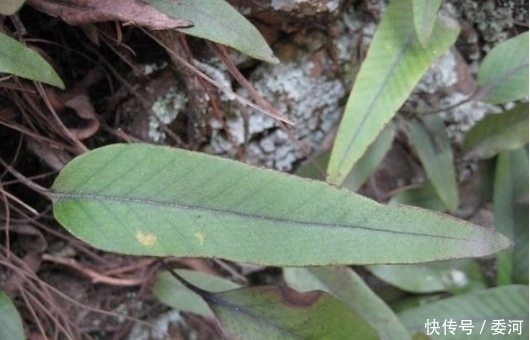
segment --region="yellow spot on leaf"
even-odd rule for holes
[[[198,240],[200,245],[204,245],[205,237],[205,235],[203,233],[199,232],[195,233],[194,235]]]
[[[150,246],[157,242],[157,236],[154,234],[145,234],[141,231],[137,231],[136,235],[136,239],[143,245],[146,246]]]

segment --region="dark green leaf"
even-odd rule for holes
[[[455,212],[458,207],[458,195],[455,170],[454,169],[452,149],[443,121],[437,115],[428,115],[418,120],[414,120],[410,122],[407,134],[411,143],[415,148],[430,181],[436,190],[440,198],[450,212]]]
[[[529,252],[528,248],[529,246],[528,242],[529,236],[529,207],[528,203],[517,203],[514,205],[515,225],[514,233],[516,236],[514,241],[514,245],[512,259],[513,263],[512,274],[512,281],[517,284],[529,284]]]
[[[64,84],[53,68],[49,65],[45,59],[41,57],[38,53],[15,40],[0,32],[0,63],[0,72],[12,74],[22,77],[52,85],[63,89],[65,88]]]
[[[529,168],[528,157],[525,150],[521,148],[516,150],[503,152],[498,157],[495,175],[493,204],[494,206],[495,226],[497,231],[514,240],[525,236],[523,235],[517,235],[515,231],[522,228],[528,229],[528,225],[518,225],[526,222],[521,220],[520,212],[516,208],[521,207],[518,203],[519,197],[524,194],[528,195],[529,184],[528,179]],[[498,284],[512,284],[514,275],[513,271],[517,261],[524,261],[518,264],[519,268],[528,271],[528,257],[524,258],[514,257],[515,253],[524,253],[528,251],[528,239],[523,242],[517,242],[518,249],[513,248],[499,253],[497,257],[497,278]],[[516,276],[521,277],[521,272]]]
[[[381,132],[377,138],[369,147],[366,152],[355,165],[352,170],[341,186],[352,191],[357,191],[377,168],[380,163],[390,148],[396,132],[393,124],[389,123]],[[297,170],[296,174],[303,177],[319,179],[324,180],[324,179],[318,169],[326,169],[329,160],[330,152],[325,152],[317,157],[314,161]],[[315,161],[319,168],[314,164]]]
[[[407,190],[399,193],[395,195],[390,199],[389,203],[410,205],[436,211],[445,211],[446,207],[440,199],[438,194],[435,189],[433,185],[429,183],[424,185]]]
[[[406,206],[384,206],[359,195],[326,184],[203,154],[165,147],[142,144],[121,144],[104,147],[77,157],[62,170],[51,189],[51,195],[54,200],[54,214],[58,221],[77,237],[101,249],[123,253],[162,256],[218,257],[237,261],[282,266],[341,264],[413,263],[443,259],[488,255],[510,246],[510,241],[500,235],[449,216]]]
[[[477,77],[477,82],[483,87],[483,100],[495,104],[507,102],[519,99],[528,96],[529,90],[529,33],[525,32],[494,47],[486,56],[480,66]]]
[[[466,135],[463,147],[468,156],[483,159],[489,158],[501,152],[520,148],[529,142],[529,103],[521,103],[514,108],[502,114],[492,114],[488,115],[476,124]]]
[[[319,290],[326,291],[347,304],[353,310],[364,317],[364,318],[378,333],[382,340],[391,340],[410,339],[408,332],[399,321],[396,316],[392,311],[370,288],[353,270],[347,267],[313,267],[309,268],[284,268],[284,278],[289,285],[299,291],[304,292],[315,290]]]
[[[373,328],[349,307],[339,300],[326,293],[318,291],[299,293],[287,287],[265,287],[257,287],[243,288],[213,295],[209,302],[210,307],[214,312],[226,336],[231,339],[273,340],[304,339],[310,340],[363,339],[379,339]]]
[[[183,18],[192,21],[194,25],[192,27],[179,29],[178,30],[186,34],[206,39],[229,46],[246,54],[254,58],[273,63],[279,62],[257,29],[251,24],[236,10],[223,0],[144,0],[158,10],[171,16],[177,18]]]
[[[213,318],[214,314],[201,297],[194,292],[187,288],[179,281],[168,272],[162,272],[157,275],[153,288],[153,294],[163,303],[170,306],[179,311],[191,312],[200,315]],[[240,286],[228,280],[208,274],[190,270],[176,270],[177,274],[181,276],[186,280],[199,288],[212,292],[220,292],[229,290],[239,288]]]

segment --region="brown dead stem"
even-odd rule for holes
[[[295,123],[282,115],[271,111],[256,104],[239,95],[231,90],[226,88],[222,85],[202,72],[189,62],[170,49],[168,49],[162,41],[151,33],[146,30],[142,29],[144,33],[150,37],[155,41],[161,46],[164,47],[171,57],[179,61],[183,65],[192,70],[195,74],[214,86],[215,87],[233,97],[238,101],[245,105],[249,106],[265,114],[266,114],[279,121],[281,121],[289,125],[295,125]]]
[[[76,324],[63,309],[64,303],[57,300],[59,298],[81,309],[91,312],[108,316],[139,322],[150,326],[150,324],[131,316],[127,316],[86,305],[69,296],[51,285],[41,280],[36,274],[36,267],[32,268],[22,259],[13,254],[7,256],[6,247],[0,246],[0,266],[9,270],[11,274],[7,283],[2,286],[5,291],[13,293],[18,292],[24,299],[25,305],[33,316],[35,324],[39,327],[44,338],[50,338],[45,334],[53,334],[58,332],[56,330],[46,332],[45,329],[53,329],[52,326],[57,327],[58,331],[69,339],[80,339],[81,333]],[[47,323],[47,328],[41,324],[41,320]],[[48,258],[50,255],[43,254],[42,259]]]

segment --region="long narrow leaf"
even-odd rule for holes
[[[413,0],[413,16],[416,34],[419,41],[422,47],[426,47],[431,36],[436,22],[436,18],[438,10],[443,0]]]
[[[144,0],[148,3],[160,11],[176,18],[184,18],[192,21],[194,25],[188,28],[178,29],[183,33],[217,42],[231,47],[254,58],[272,63],[277,63],[279,62],[257,29],[244,17],[236,10],[223,0]]]
[[[326,293],[318,291],[299,293],[288,287],[264,287],[256,287],[242,288],[212,295],[208,302],[225,334],[229,339],[281,340],[320,339],[324,340],[345,339],[379,339],[373,328],[357,313],[350,309],[346,304]]]
[[[403,204],[410,205],[426,209],[442,212],[446,210],[446,206],[444,204],[440,199],[440,197],[431,183],[427,183],[427,184],[400,192],[393,196],[392,197],[389,202],[391,204]]]
[[[51,195],[54,200],[54,213],[58,221],[76,236],[101,249],[130,254],[218,257],[243,262],[288,266],[339,264],[412,263],[452,258],[489,255],[510,245],[509,240],[500,235],[449,216],[407,206],[384,206],[359,195],[326,184],[203,154],[147,144],[122,145],[118,144],[101,148],[77,157],[62,170],[51,189]]]
[[[528,226],[520,226],[522,222],[517,202],[521,195],[528,195],[529,183],[528,178],[529,166],[528,157],[525,150],[521,148],[516,150],[504,152],[499,155],[495,172],[494,193],[493,204],[494,208],[495,224],[497,231],[513,239],[523,237],[523,235],[517,235],[515,230],[523,228],[528,229]],[[518,267],[528,270],[528,258],[514,258],[515,248],[499,253],[497,257],[497,284],[512,284],[514,275],[513,271],[517,261],[524,261]],[[516,244],[519,253],[522,249],[528,248],[528,238],[525,242],[520,242]],[[517,276],[522,277],[519,273]]]
[[[528,339],[528,286],[511,285],[480,291],[465,295],[461,295],[421,306],[398,314],[401,321],[412,333],[420,333],[427,334],[434,339],[469,339],[473,340],[494,339]]]
[[[344,181],[342,187],[355,192],[363,185],[377,168],[391,147],[396,131],[395,126],[390,122],[381,132],[374,142],[370,145],[366,152],[355,165]],[[326,168],[329,161],[330,152],[325,152],[314,159],[313,162],[307,164],[297,170],[296,174],[302,177],[324,180],[315,163],[321,168]]]
[[[429,115],[418,120],[414,120],[410,122],[407,134],[411,143],[416,150],[424,168],[433,186],[448,210],[454,213],[458,207],[458,195],[455,170],[453,159],[452,148],[442,120],[437,115]]]
[[[457,24],[447,19],[438,19],[430,39],[426,47],[422,48],[416,37],[414,25],[411,19],[412,7],[412,0],[391,1],[386,10],[374,36],[371,46],[357,76],[344,113],[337,135],[329,164],[327,181],[337,185],[341,184],[352,168],[406,99],[429,66],[453,44],[457,37],[459,30]]]
[[[284,268],[284,278],[289,285],[299,291],[303,292],[315,290],[320,290],[328,292],[347,304],[356,312],[364,317],[367,322],[376,330],[382,340],[403,340],[410,339],[408,332],[400,322],[392,311],[370,288],[353,270],[347,267],[314,267],[310,268]]]
[[[163,303],[177,310],[181,311],[190,312],[207,317],[214,317],[214,314],[205,302],[199,295],[187,288],[179,281],[168,272],[165,271],[158,274],[153,285],[153,294]],[[240,286],[226,279],[196,271],[180,269],[176,273],[192,284],[202,289],[212,292],[219,292],[239,288]]]
[[[453,294],[467,292],[473,290],[485,288],[486,282],[479,266],[474,260],[467,259],[465,260],[441,261],[426,264],[410,265],[378,265],[366,267],[369,271],[380,279],[397,287],[405,291],[415,293],[430,293],[443,291],[447,291]]]

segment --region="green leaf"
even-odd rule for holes
[[[389,305],[396,314],[422,306],[428,304],[447,298],[447,293],[418,294],[407,294],[403,292],[405,294],[398,298],[389,300]]]
[[[64,168],[56,179],[50,193],[54,201],[53,208],[56,219],[74,235],[98,248],[122,253],[161,256],[219,257],[236,261],[283,266],[342,264],[414,263],[443,259],[488,255],[510,246],[510,241],[500,235],[447,215],[405,206],[384,206],[362,196],[318,182],[255,167],[229,160],[167,147],[142,144],[118,144],[101,148],[77,157]]]
[[[413,17],[415,30],[418,40],[423,48],[427,47],[428,43],[433,31],[436,21],[438,11],[443,0],[413,0]]]
[[[0,14],[3,15],[11,15],[17,12],[22,6],[25,2],[25,0],[2,0],[0,3]]]
[[[354,311],[363,316],[368,323],[376,330],[382,340],[391,340],[410,339],[408,332],[400,322],[392,311],[370,288],[354,271],[347,267],[312,267],[310,268],[284,268],[283,272],[285,280],[289,286],[301,292],[316,290],[321,290],[329,293],[347,304]]]
[[[516,149],[528,144],[529,140],[529,103],[521,103],[512,109],[502,114],[491,114],[486,116],[473,127],[466,135],[463,145],[463,149],[469,157],[484,159],[492,157],[501,152]]]
[[[413,120],[408,124],[407,134],[411,144],[414,146],[430,181],[436,190],[442,201],[450,212],[455,212],[458,207],[458,195],[455,170],[454,169],[452,149],[443,121],[437,115],[429,115],[417,120]]]
[[[513,285],[500,287],[479,291],[465,295],[461,295],[424,305],[418,308],[399,313],[398,317],[411,333],[419,332],[426,335],[427,331],[425,326],[427,321],[431,322],[436,321],[439,325],[438,334],[429,334],[434,339],[459,339],[463,340],[506,339],[528,339],[528,286]],[[493,335],[494,320],[503,320],[496,323],[503,323],[505,327],[505,335]],[[442,326],[445,321],[446,326],[451,325],[452,320],[456,326],[455,335],[443,335],[444,330]],[[520,325],[521,335],[513,331],[517,320],[522,320]],[[471,333],[467,335],[462,328],[469,321]],[[512,333],[508,334],[510,328]]]
[[[528,203],[515,204],[515,233],[517,236],[513,251],[512,262],[513,260],[512,279],[512,283],[528,284],[528,210]]]
[[[325,177],[321,170],[325,168],[328,164],[331,153],[330,151],[326,151],[311,159],[311,160],[297,168],[294,174],[301,177],[320,180],[325,180]]]
[[[16,308],[8,296],[4,292],[0,290],[0,340],[22,340],[26,339],[24,332],[21,318]]]
[[[433,263],[417,265],[378,265],[365,267],[372,273],[380,279],[405,291],[415,293],[428,293],[444,291],[455,293],[470,292],[468,291],[485,288],[486,284],[479,265],[474,260],[466,260],[442,261]]]
[[[254,58],[271,63],[278,63],[279,61],[275,56],[265,40],[254,26],[243,16],[226,2],[222,0],[144,0],[158,10],[172,17],[188,19],[194,23],[193,27],[178,29],[180,32],[212,41],[229,46],[246,54]]]
[[[395,124],[389,123],[383,130],[376,139],[369,147],[366,152],[355,165],[352,170],[341,186],[352,191],[357,191],[375,171],[392,145],[392,142],[396,133],[394,125]],[[297,175],[302,177],[319,179],[324,180],[314,162],[321,168],[325,168],[327,166],[331,152],[325,152],[317,157],[312,163],[309,163],[296,171]]]
[[[162,272],[157,275],[153,288],[153,294],[163,303],[180,311],[190,312],[207,317],[214,317],[213,313],[204,300],[199,295],[187,288],[179,281],[168,272]],[[220,292],[229,290],[239,288],[240,286],[228,280],[208,274],[190,270],[176,270],[177,274],[181,276],[186,280],[199,288],[212,292]]]
[[[213,294],[209,304],[226,336],[231,339],[273,340],[304,339],[324,340],[347,339],[379,339],[374,329],[345,304],[326,293],[318,291],[299,293],[288,287],[278,287],[264,286],[258,287],[242,288],[222,293]]]
[[[528,225],[524,219],[521,219],[518,201],[522,194],[528,195],[529,185],[528,177],[529,169],[528,157],[526,151],[522,148],[516,150],[504,152],[498,156],[495,174],[493,205],[496,230],[514,240],[525,236],[523,235],[517,235],[516,231],[524,228],[528,229]],[[498,254],[497,259],[497,282],[499,285],[513,283],[513,268],[516,264],[528,273],[528,257],[522,259],[520,254],[528,251],[528,238],[525,241],[516,243],[517,248],[504,251]],[[518,265],[517,261],[523,261]],[[520,273],[516,275],[521,277]],[[515,256],[516,253],[520,255]]]
[[[482,100],[494,104],[499,104],[519,99],[528,96],[529,90],[529,33],[525,32],[494,47],[486,56],[480,66],[478,71],[477,80],[483,91],[483,95]]]
[[[445,211],[446,207],[440,199],[438,194],[432,184],[429,183],[424,185],[407,190],[399,193],[395,195],[390,199],[389,203],[394,204],[399,204],[410,205],[426,209],[438,211]]]
[[[459,30],[455,22],[439,18],[436,22],[431,38],[426,48],[422,48],[416,37],[413,21],[411,17],[412,9],[412,0],[391,1],[386,10],[374,36],[371,46],[355,80],[336,138],[328,168],[327,181],[336,185],[340,185],[355,164],[404,102],[429,66],[453,44],[457,37]]]
[[[529,281],[529,252],[528,248],[529,246],[528,242],[529,236],[529,207],[528,202],[514,205],[515,225],[514,234],[516,235],[512,258],[513,263],[512,274],[512,282],[518,284],[524,284],[528,285]]]
[[[38,53],[6,35],[0,32],[0,46],[3,46],[0,50],[0,72],[7,73],[52,85],[63,89],[65,88],[64,84],[53,68],[48,63],[45,59],[41,57]]]

